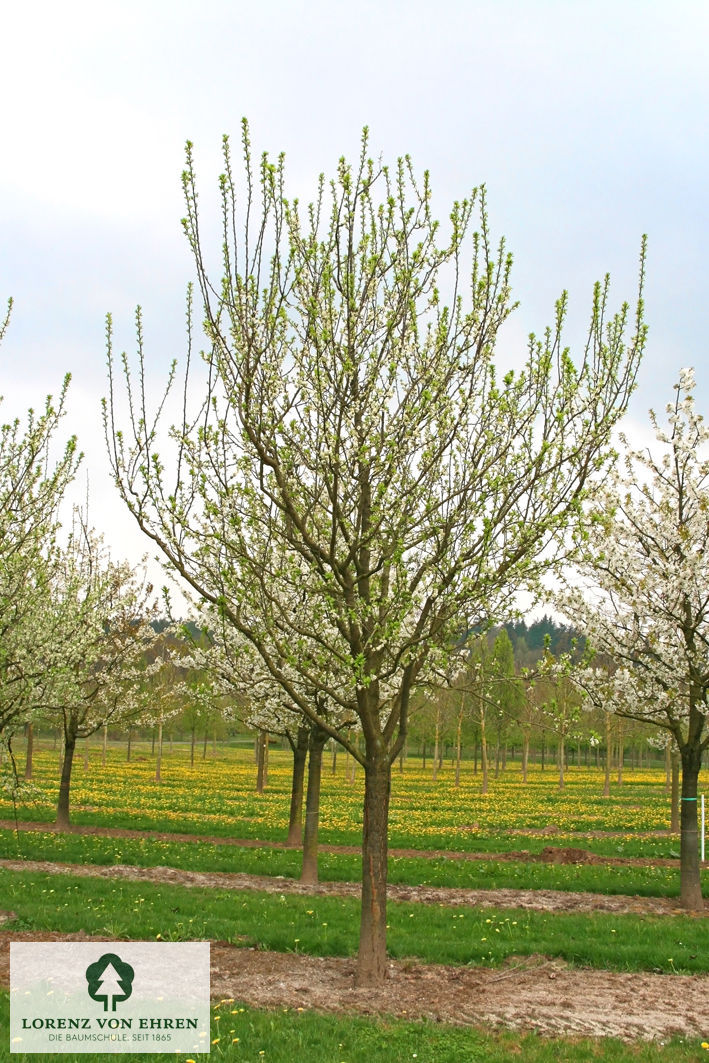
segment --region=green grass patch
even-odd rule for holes
[[[215,1005],[212,1014],[212,1043],[210,1056],[198,1055],[197,1060],[210,1058],[238,1063],[291,1063],[298,1059],[313,1063],[434,1063],[506,1063],[514,1059],[530,1063],[599,1063],[690,1063],[705,1054],[697,1042],[677,1039],[663,1045],[655,1043],[626,1044],[615,1039],[545,1038],[532,1033],[521,1034],[428,1023],[329,1015],[286,1009],[275,1011],[255,1010],[231,1001]],[[68,1054],[43,1054],[48,1063],[82,1063],[116,1057],[128,1061],[148,1058],[158,1063],[176,1059],[175,1054],[122,1054],[118,1057],[92,1053]],[[11,1053],[6,1040],[0,1041],[0,1061],[35,1060],[37,1056]],[[9,994],[3,991],[0,995],[0,1028],[7,1030],[9,1019]]]
[[[302,854],[296,850],[253,848],[197,842],[168,842],[152,838],[132,839],[104,837],[100,835],[58,834],[28,831],[18,832],[3,830],[0,834],[0,858],[43,860],[104,865],[124,864],[145,867],[165,866],[187,870],[233,872],[299,878]],[[679,870],[671,867],[548,864],[537,862],[479,861],[441,857],[390,857],[389,882],[399,884],[478,889],[552,889],[630,895],[675,897],[679,895]],[[321,881],[359,881],[361,877],[361,858],[352,854],[321,852],[319,862]],[[709,882],[709,872],[703,872]]]
[[[238,945],[319,955],[354,955],[357,947],[360,906],[355,899],[179,887],[140,882],[0,870],[0,893],[4,905],[17,913],[16,927],[31,930],[84,931],[116,938],[180,940],[205,939],[230,941]],[[539,954],[561,958],[572,964],[616,970],[697,973],[709,972],[709,921],[683,916],[659,917],[597,913],[589,914],[483,909],[389,902],[388,911],[388,945],[391,956],[438,963],[500,965],[508,956]]]

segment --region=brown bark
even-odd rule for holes
[[[24,778],[29,781],[32,777],[33,759],[33,748],[34,736],[33,725],[31,722],[27,724],[27,733],[26,756]]]
[[[57,808],[56,825],[63,830],[70,828],[70,792],[72,768],[77,736],[71,733],[65,736],[64,749]]]
[[[463,713],[462,706],[457,719],[456,742],[455,769],[455,786],[459,788],[460,782],[461,760],[462,749],[461,742],[461,737]]]
[[[678,751],[673,750],[671,754],[671,820],[670,831],[675,832],[680,832],[680,756]]]
[[[361,987],[372,987],[381,984],[387,976],[386,931],[386,907],[388,828],[388,814],[390,795],[390,769],[388,757],[382,752],[369,756],[365,771],[365,788],[362,849],[363,857],[362,903],[359,946],[356,974],[356,986]]]
[[[606,712],[605,721],[606,757],[605,758],[605,771],[603,797],[610,797],[611,754],[612,750],[611,717],[609,712]]]
[[[697,784],[701,763],[701,747],[690,745],[683,747],[682,755],[681,835],[680,840],[680,902],[682,907],[691,911],[702,912],[704,907],[701,888],[699,852],[698,845]]]
[[[488,793],[488,765],[487,744],[485,724],[485,710],[481,701],[480,714],[481,753],[482,784],[480,793],[484,795]]]
[[[161,718],[158,723],[157,732],[157,750],[156,761],[155,782],[159,784],[161,780],[162,746],[163,748],[163,722]],[[154,745],[155,743],[155,734],[154,736]]]
[[[617,781],[620,786],[623,782],[624,750],[624,735],[623,722],[620,717],[618,720],[618,766]]]
[[[289,740],[293,753],[293,764],[289,823],[289,827],[286,845],[290,847],[296,847],[300,845],[302,840],[302,814],[305,768],[307,757],[309,737],[309,726],[303,725],[298,728],[296,741]]]
[[[257,777],[256,780],[256,790],[259,794],[263,793],[265,787],[267,782],[267,770],[266,751],[268,739],[267,733],[263,731],[259,731],[256,743]]]
[[[306,801],[305,824],[303,835],[303,856],[300,880],[304,883],[315,885],[318,881],[318,840],[320,793],[323,749],[329,734],[314,723],[310,729],[308,748],[308,776]]]

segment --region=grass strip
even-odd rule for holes
[[[302,854],[296,850],[223,846],[202,842],[168,842],[150,838],[138,839],[115,838],[98,835],[62,834],[0,830],[0,858],[43,860],[104,865],[125,864],[142,867],[164,866],[203,872],[222,871],[299,878]],[[389,881],[396,884],[478,889],[553,889],[627,895],[675,897],[679,895],[679,870],[673,867],[566,864],[514,861],[487,861],[461,860],[438,857],[391,857],[389,863]],[[361,877],[361,857],[350,854],[321,852],[319,863],[321,881],[359,881]],[[703,873],[709,885],[709,872]]]
[[[628,1044],[615,1039],[562,1038],[465,1027],[387,1019],[375,1019],[284,1009],[277,1011],[257,1010],[226,1000],[213,1006],[211,1058],[237,1063],[293,1063],[293,1059],[316,1063],[431,1063],[505,1063],[517,1059],[530,1063],[599,1063],[689,1063],[706,1054],[696,1041],[676,1038],[665,1044],[643,1042]],[[89,1063],[110,1058],[98,1053],[64,1054],[43,1054],[46,1063]],[[34,1054],[10,1053],[6,1039],[0,1040],[0,1061],[8,1063],[35,1060]],[[121,1054],[120,1059],[128,1061],[149,1059],[158,1063],[176,1060],[175,1054],[128,1054]],[[7,1030],[9,1021],[9,993],[0,992],[0,1028]],[[183,1063],[184,1055],[176,1056]]]
[[[181,940],[225,940],[237,945],[324,956],[354,955],[358,944],[359,902],[350,898],[305,896],[160,885],[148,883],[0,870],[0,897],[18,918],[5,929],[83,931],[111,938]],[[391,957],[413,958],[426,963],[499,965],[508,957],[542,954],[574,964],[611,970],[668,973],[706,973],[709,969],[709,921],[686,916],[660,917],[598,913],[587,914],[465,908],[390,902],[388,908],[388,944]]]
[[[389,847],[424,851],[495,852],[525,851],[536,855],[548,847],[570,847],[583,849],[600,856],[617,857],[679,858],[679,836],[670,834],[653,835],[629,831],[621,834],[610,830],[605,836],[600,829],[586,834],[559,830],[551,834],[534,834],[492,829],[427,830],[425,834],[403,830],[391,824]],[[228,843],[235,839],[283,842],[286,832],[285,821],[273,823],[264,815],[242,816],[236,811],[230,816],[180,812],[157,809],[151,811],[129,810],[123,804],[99,809],[73,808],[72,821],[75,825],[110,830],[114,828],[192,835],[197,840],[200,835],[214,837]],[[320,840],[322,844],[357,846],[361,845],[361,818],[345,829],[330,826],[324,809],[321,821]],[[55,806],[34,803],[19,807],[17,817],[20,823],[45,824],[54,823]],[[15,811],[9,803],[0,801],[0,820],[15,821]]]

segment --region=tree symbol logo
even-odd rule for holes
[[[134,969],[114,953],[108,953],[103,955],[86,969],[85,975],[87,980],[89,996],[94,1000],[103,1001],[105,1011],[116,1011],[116,1003],[128,999],[131,995],[134,976]]]

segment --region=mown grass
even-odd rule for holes
[[[89,835],[0,830],[0,858],[36,860],[49,859],[69,863],[88,863],[102,865],[126,864],[144,867],[166,866],[188,870],[209,872],[220,871],[299,878],[302,857],[299,851],[269,848],[252,848],[198,842],[169,842],[153,838],[131,839]],[[478,889],[551,889],[632,895],[675,897],[679,895],[679,870],[673,867],[560,864],[533,862],[454,859],[442,855],[437,857],[390,857],[388,881],[399,884]],[[359,881],[361,877],[361,858],[352,854],[321,852],[319,860],[321,881]],[[703,874],[709,880],[709,870]]]
[[[272,1011],[251,1009],[232,1000],[214,1005],[212,1017],[212,1041],[210,1057],[196,1056],[196,1061],[207,1058],[237,1063],[339,1063],[446,1063],[505,1063],[516,1059],[529,1063],[590,1063],[689,1063],[707,1054],[696,1041],[676,1038],[665,1044],[654,1042],[627,1044],[616,1039],[548,1038],[531,1033],[523,1034],[445,1026],[433,1023],[330,1015],[287,1009]],[[84,1063],[116,1057],[127,1061],[148,1059],[157,1063],[186,1059],[182,1054],[122,1054],[118,1057],[92,1053],[70,1054],[43,1054],[46,1063]],[[37,1056],[11,1052],[5,1039],[0,1040],[0,1062],[5,1063],[34,1060]],[[9,994],[0,991],[0,1028],[8,1029],[9,1017]]]
[[[182,940],[224,940],[243,946],[317,955],[354,955],[358,942],[359,903],[356,899],[171,886],[140,882],[0,870],[0,897],[18,918],[6,928],[68,932],[79,930],[112,938]],[[705,973],[709,971],[709,921],[686,916],[658,917],[601,913],[583,914],[521,910],[482,909],[388,902],[388,950],[394,958],[414,958],[426,963],[499,965],[510,956],[540,954],[563,959],[570,964],[624,971],[652,971],[668,973]]]

